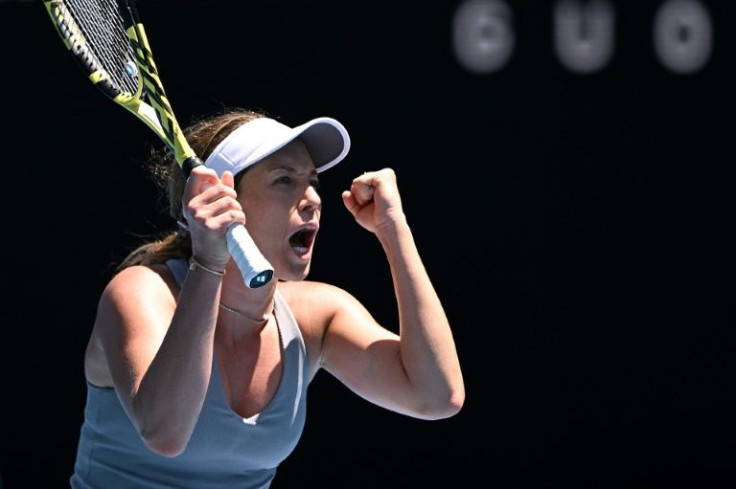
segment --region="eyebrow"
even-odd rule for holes
[[[280,163],[273,166],[267,170],[270,174],[272,172],[282,171],[286,171],[293,174],[304,174],[305,172],[299,169],[292,165]],[[307,172],[308,176],[317,176],[318,174],[316,168],[312,168],[311,170]]]

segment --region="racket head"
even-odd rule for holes
[[[139,21],[132,0],[44,0],[45,6],[56,29],[68,50],[86,73],[90,81],[114,102],[135,115],[160,137],[172,152],[187,178],[193,168],[203,164],[188,144],[172,110],[159,77],[143,24]],[[269,282],[273,275],[273,268],[262,255],[243,225],[229,227],[227,235],[228,247],[239,267],[247,286],[253,288],[262,286]]]
[[[134,4],[128,0],[44,0],[45,7],[65,46],[90,80],[105,96],[143,121],[167,146],[173,153],[177,162],[188,171],[192,165],[191,160],[196,157],[186,140],[170,105],[158,72],[143,25],[139,20]]]

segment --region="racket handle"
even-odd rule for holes
[[[227,243],[229,252],[238,265],[246,285],[250,288],[258,288],[268,283],[273,278],[273,269],[271,265],[262,254],[243,224],[238,224],[230,227],[227,232]]]
[[[226,234],[228,250],[238,266],[244,279],[246,285],[250,288],[257,288],[266,284],[272,279],[274,270],[272,266],[262,254],[243,224],[238,224],[230,227]],[[193,168],[204,164],[198,157],[193,156],[186,159],[182,166],[186,176],[188,178]]]

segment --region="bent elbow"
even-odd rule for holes
[[[436,398],[426,403],[420,413],[416,413],[418,417],[428,420],[437,420],[446,419],[455,416],[461,411],[465,401],[465,393],[463,388],[452,390],[448,395],[441,398]]]
[[[173,458],[184,452],[190,438],[181,434],[169,433],[168,434],[159,432],[157,433],[141,430],[140,435],[145,445],[153,452],[164,457]]]
[[[187,445],[183,445],[174,443],[160,443],[156,441],[146,440],[145,443],[148,448],[153,452],[161,456],[168,458],[173,458],[181,454]]]
[[[453,392],[444,402],[440,403],[435,407],[433,419],[444,419],[452,417],[456,415],[461,411],[464,404],[465,398],[464,390],[461,389]]]
[[[446,417],[451,417],[456,415],[461,411],[465,401],[465,396],[464,389],[460,389],[452,394],[449,399],[446,408]]]

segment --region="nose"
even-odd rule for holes
[[[300,206],[300,210],[314,211],[321,209],[321,198],[318,193],[315,187],[311,185],[308,185],[304,193]]]

